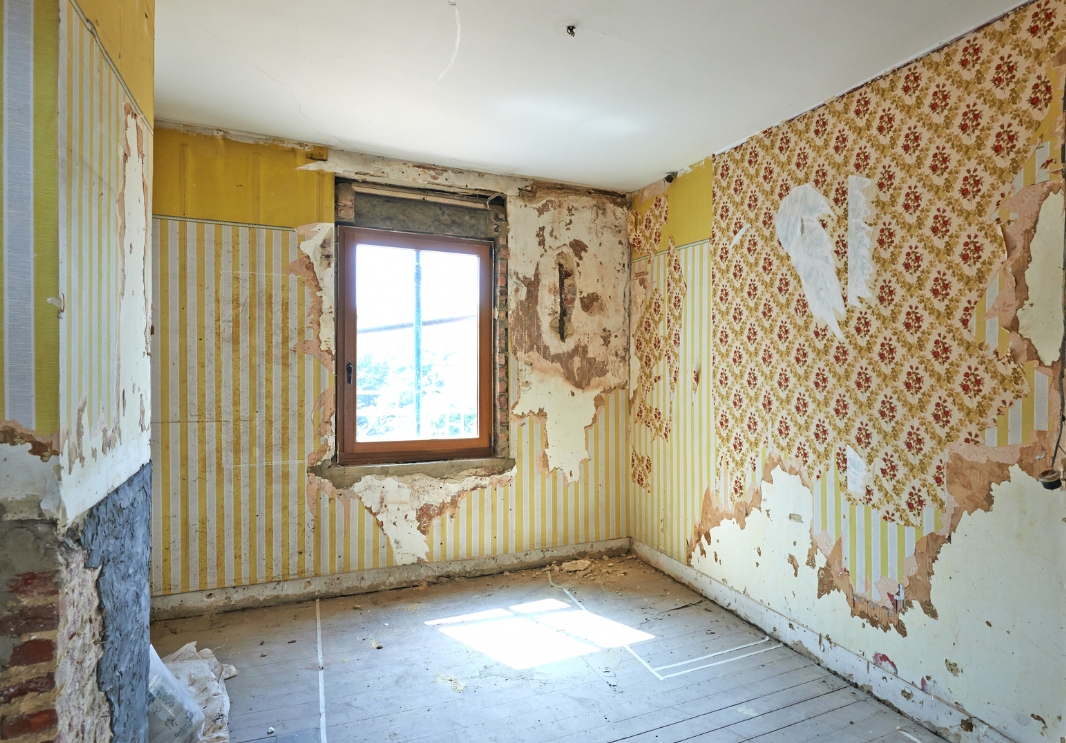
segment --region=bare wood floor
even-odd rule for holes
[[[807,741],[933,743],[938,737],[639,560],[630,556],[598,561],[582,574],[551,573],[528,571],[352,597],[155,623],[151,639],[162,656],[193,640],[240,670],[227,684],[232,703],[230,727],[233,742],[321,743],[323,729],[328,743],[414,741],[422,742],[603,743],[611,742],[800,743]]]

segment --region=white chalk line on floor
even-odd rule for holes
[[[327,743],[324,689],[324,667],[322,645],[322,633],[321,628],[320,605],[319,599],[315,599],[316,611],[317,646],[318,664],[319,707],[320,715],[320,743]]]
[[[689,660],[654,668],[628,645],[622,646],[650,672],[661,681],[696,671],[728,663],[763,653],[781,647],[782,643],[776,643],[764,648],[740,655],[663,675],[658,672],[698,662],[702,660],[727,654],[766,643],[770,641],[769,636],[765,636],[760,640],[695,658]],[[549,570],[548,575],[550,585],[554,588],[560,589],[583,611],[587,611],[578,599],[564,586],[557,586],[553,581]]]

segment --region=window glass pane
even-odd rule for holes
[[[477,437],[479,257],[471,254],[397,248],[361,244],[356,247],[357,366],[356,375],[356,437],[359,442]]]

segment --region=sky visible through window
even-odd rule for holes
[[[356,438],[360,441],[382,441],[469,438],[478,436],[478,332],[479,258],[472,254],[358,244],[356,252],[357,369]]]

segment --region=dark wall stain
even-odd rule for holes
[[[511,330],[515,340],[515,346],[536,354],[549,363],[557,366],[566,380],[577,389],[585,389],[591,386],[593,381],[607,376],[610,372],[607,362],[590,355],[586,343],[576,343],[573,348],[563,352],[553,353],[541,336],[540,321],[537,311],[541,281],[539,265],[531,279],[518,279],[525,288],[525,299],[515,302],[511,316]]]
[[[604,313],[605,307],[598,293],[593,292],[580,296],[580,306],[584,312],[595,315]]]
[[[585,254],[589,249],[587,244],[581,240],[577,239],[572,239],[569,244],[569,247],[578,261],[582,260]]]

